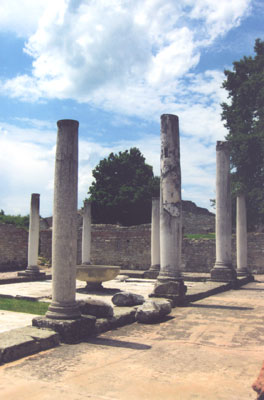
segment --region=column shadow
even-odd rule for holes
[[[211,304],[195,304],[191,303],[190,305],[189,303],[189,307],[200,308],[209,308],[214,309],[231,310],[239,310],[243,311],[250,310],[254,310],[254,308],[250,307],[232,306],[217,305]]]
[[[102,338],[94,338],[86,340],[86,343],[90,343],[91,344],[108,346],[115,347],[123,348],[127,348],[135,350],[148,350],[152,348],[152,346],[134,342],[123,341],[119,340]]]

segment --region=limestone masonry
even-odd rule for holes
[[[151,225],[148,224],[129,227],[124,227],[113,225],[92,225],[92,238],[91,263],[119,265],[124,269],[128,268],[145,270],[149,269],[151,262],[150,248],[151,238]],[[28,239],[28,231],[9,224],[0,224],[0,271],[5,271],[19,269],[23,270],[27,265]],[[215,262],[215,240],[203,239],[196,240],[184,238],[182,249],[182,265],[185,271],[209,272]],[[185,208],[183,212],[183,229],[185,233],[205,233],[209,231],[214,232],[214,214],[209,213],[206,209],[200,209],[190,202],[184,202]],[[250,271],[254,273],[264,273],[264,233],[248,233],[248,266]],[[48,259],[51,259],[51,237],[52,233],[51,229],[42,229],[51,225],[51,217],[41,221],[40,242],[40,254]],[[82,230],[81,226],[82,222],[80,216],[78,236],[78,254],[79,264],[81,261],[81,244]],[[236,265],[235,242],[235,238],[233,235],[232,246],[232,262],[234,266]]]

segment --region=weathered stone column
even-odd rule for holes
[[[160,269],[160,198],[152,198],[152,205],[151,228],[151,266],[149,270],[148,270],[144,273],[144,277],[152,279],[156,279],[159,273]]]
[[[177,303],[182,302],[186,290],[180,270],[182,239],[182,213],[181,190],[180,144],[179,143],[179,128],[178,117],[175,115],[165,114],[161,116],[161,178],[160,183],[161,187],[160,194],[161,195],[160,202],[160,271],[157,284],[154,290],[153,296],[167,297],[173,299]]]
[[[31,196],[31,200],[30,215],[29,225],[28,248],[28,265],[26,270],[17,274],[20,276],[26,276],[34,278],[45,278],[45,272],[40,272],[38,264],[39,239],[39,211],[40,195],[34,192]]]
[[[236,209],[236,236],[237,258],[237,275],[241,276],[250,275],[247,267],[247,223],[246,208],[246,204],[245,195],[242,194],[237,196]]]
[[[78,121],[70,120],[61,120],[57,122],[58,130],[55,169],[54,196],[53,217],[52,252],[52,302],[46,314],[46,318],[72,320],[80,317],[80,313],[75,300],[76,282],[77,244],[77,197],[78,175]]]
[[[83,215],[82,238],[82,264],[90,264],[91,244],[91,204],[88,200],[84,202]]]
[[[216,147],[216,261],[215,265],[211,271],[211,278],[213,281],[228,282],[236,279],[236,272],[232,266],[232,257],[231,253],[232,237],[231,203],[230,171],[230,150],[229,152],[228,142],[218,141]]]

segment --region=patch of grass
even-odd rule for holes
[[[34,301],[20,299],[10,298],[4,298],[0,297],[0,310],[12,311],[16,312],[20,312],[38,315],[43,315],[47,312],[49,304],[50,303]]]
[[[215,239],[215,233],[209,233],[207,234],[186,234],[183,236],[189,239]]]

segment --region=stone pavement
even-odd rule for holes
[[[77,287],[76,300],[83,300],[90,298],[102,300],[114,306],[111,300],[114,293],[118,291],[127,291],[143,295],[147,300],[149,295],[153,290],[155,280],[136,278],[129,278],[124,281],[121,274],[117,279],[103,283],[105,290],[102,292],[95,292],[90,294],[82,293],[85,286],[85,282],[77,281]],[[30,282],[19,279],[14,283],[4,283],[4,279],[11,282],[15,281],[15,273],[10,273],[4,275],[0,289],[0,297],[9,297],[34,300],[50,302],[52,290],[52,280]],[[221,283],[205,281],[201,282],[195,282],[185,281],[188,288],[186,297],[193,301],[213,294],[228,289],[229,285]],[[0,333],[13,329],[22,327],[31,324],[33,316],[29,314],[9,312],[0,310]],[[123,311],[117,307],[113,307],[119,313]]]
[[[159,324],[143,325],[136,323],[103,334],[76,345],[61,345],[53,349],[7,364],[0,366],[0,388],[1,398],[8,400],[49,400],[55,398],[59,400],[191,400],[248,400],[257,398],[251,387],[258,374],[264,358],[264,332],[263,327],[264,305],[264,280],[256,276],[257,281],[248,284],[237,290],[231,290],[205,298],[187,306],[173,309],[171,316]]]

